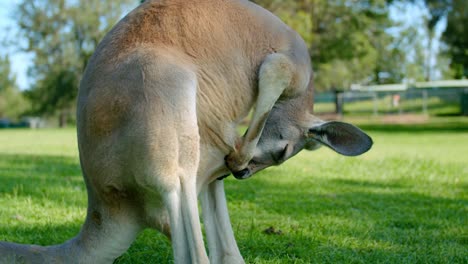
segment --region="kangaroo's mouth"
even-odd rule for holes
[[[235,178],[241,180],[249,178],[253,175],[252,174],[249,168],[245,168],[245,169],[239,171],[233,172],[232,172]]]
[[[273,165],[271,165],[260,163],[259,162],[255,160],[251,160],[246,168],[243,169],[239,171],[231,171],[233,175],[236,179],[242,180],[250,178],[251,176],[260,171]]]

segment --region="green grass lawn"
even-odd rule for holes
[[[380,97],[375,103],[372,99],[352,102],[345,102],[343,108],[344,114],[348,116],[353,116],[372,115],[374,112],[374,107],[377,107],[377,114],[419,114],[423,113],[423,101],[421,98],[411,99],[403,99],[398,107],[392,107],[391,102],[391,96]],[[441,116],[445,116],[450,115],[452,116],[461,114],[460,101],[445,101],[438,97],[433,97],[427,98],[427,114]],[[321,102],[314,104],[314,111],[318,113],[327,113],[335,111],[335,102]]]
[[[303,152],[279,167],[268,169],[245,181],[237,181],[231,177],[226,180],[227,195],[233,226],[241,252],[248,263],[468,263],[468,118],[459,118],[455,121],[415,126],[405,125],[393,126],[362,124],[375,141],[374,148],[363,156],[352,158],[340,156],[325,148],[312,152]],[[28,243],[45,244],[61,243],[77,233],[85,216],[86,194],[78,162],[75,130],[0,130],[0,240]],[[169,241],[155,231],[147,230],[142,233],[127,252],[115,263],[172,263],[172,253]],[[278,232],[264,233],[271,226]]]

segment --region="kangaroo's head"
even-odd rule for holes
[[[245,170],[234,173],[234,176],[239,179],[244,179],[261,170],[268,167],[281,164],[304,149],[309,150],[314,150],[324,145],[330,148],[340,154],[348,156],[355,156],[364,153],[370,149],[373,143],[371,138],[360,129],[350,124],[336,121],[326,122],[319,119],[309,112],[304,98],[298,98],[296,99],[277,103],[271,111],[252,159]]]

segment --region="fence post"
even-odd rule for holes
[[[468,116],[468,88],[464,88],[461,95],[461,103],[460,108],[462,115],[467,116]]]
[[[373,95],[373,115],[376,116],[378,115],[378,99],[377,92],[374,92]]]
[[[335,90],[335,110],[336,114],[340,116],[340,118],[343,114],[343,109],[344,95],[343,97],[344,92],[337,90]]]
[[[425,88],[422,92],[422,110],[424,115],[427,115],[427,107],[428,101],[427,103],[428,97],[428,93],[426,89]]]

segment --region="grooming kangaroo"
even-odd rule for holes
[[[371,139],[355,126],[339,122],[324,122],[312,116],[313,94],[311,65],[307,48],[300,36],[270,13],[250,2],[239,0],[147,1],[124,18],[105,37],[90,60],[81,83],[78,99],[77,116],[80,159],[88,194],[88,208],[86,220],[79,234],[74,238],[60,245],[43,247],[0,242],[0,262],[51,263],[109,263],[126,251],[141,230],[148,227],[157,229],[171,237],[175,263],[243,263],[230,223],[222,178],[232,172],[236,178],[243,179],[268,166],[280,164],[305,148],[312,150],[323,144],[345,155],[358,155],[368,150],[372,144]],[[238,124],[245,118],[254,105],[255,109],[247,133],[241,138],[236,132]],[[196,197],[201,199],[203,216],[210,256],[208,257],[204,246]]]

